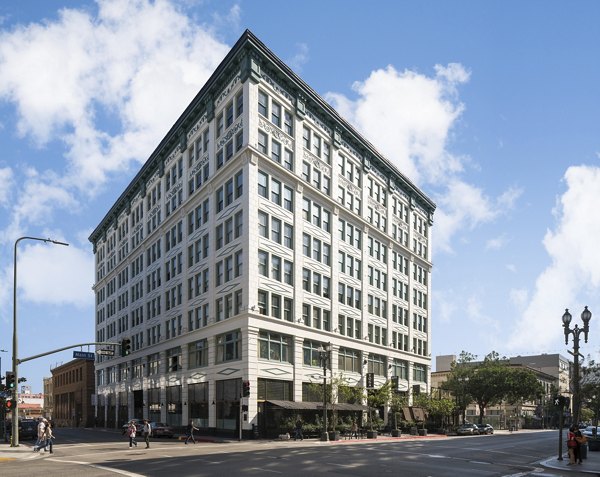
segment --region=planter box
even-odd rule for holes
[[[393,429],[392,431],[391,429],[391,436],[394,437],[401,437],[401,430],[397,429]]]
[[[411,427],[410,430],[410,435],[416,435],[418,434],[418,430],[417,427]]]
[[[367,431],[367,438],[370,439],[377,439],[377,431]]]
[[[418,431],[418,435],[421,436],[427,436],[427,429],[419,429]]]
[[[338,431],[329,431],[329,440],[333,441],[337,441],[340,440],[340,435],[342,434]]]

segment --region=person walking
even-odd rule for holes
[[[135,440],[136,434],[136,426],[134,421],[133,420],[129,422],[129,425],[127,429],[127,435],[129,438],[129,445],[130,449],[134,444],[136,448],[137,446],[137,441]]]
[[[295,425],[295,434],[294,438],[295,442],[299,437],[302,441],[303,439],[303,426],[302,422],[300,418],[298,418]]]
[[[357,440],[358,438],[358,429],[357,422],[355,420],[352,422],[351,429],[351,433],[350,438],[351,440],[354,436]]]
[[[144,418],[143,423],[143,434],[144,440],[146,444],[146,449],[150,448],[150,443],[149,439],[151,435],[151,426],[148,420]]]
[[[38,421],[37,432],[37,439],[36,443],[33,448],[34,453],[39,451],[41,447],[45,447],[45,431],[46,425],[44,421],[48,422],[42,417],[39,417]]]
[[[46,422],[45,425],[45,429],[44,433],[45,441],[46,445],[44,450],[45,452],[49,450],[49,454],[53,454],[53,442],[54,436],[52,431],[52,427],[50,422]]]
[[[193,423],[193,420],[190,420],[188,425],[186,429],[187,435],[185,441],[186,446],[190,440],[196,445],[196,441],[194,437],[194,430],[198,430],[199,429],[195,427]]]

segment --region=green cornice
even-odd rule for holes
[[[308,85],[256,37],[250,30],[246,30],[238,40],[191,102],[164,137],[145,163],[90,236],[89,240],[95,245],[98,239],[103,237],[110,226],[114,224],[122,211],[127,207],[138,192],[145,196],[145,183],[158,168],[162,177],[164,171],[164,160],[179,143],[183,152],[187,143],[186,132],[206,113],[208,122],[214,118],[214,99],[231,80],[236,73],[240,70],[242,82],[248,79],[256,83],[260,82],[262,71],[272,76],[295,97],[296,114],[303,119],[308,109],[319,117],[333,132],[332,140],[335,147],[340,147],[343,141],[348,143],[368,161],[377,166],[388,178],[389,183],[395,181],[404,187],[408,195],[425,209],[431,220],[436,204],[421,191],[389,161],[381,154]]]

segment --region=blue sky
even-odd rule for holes
[[[87,237],[245,28],[249,28],[438,204],[433,230],[432,355],[457,354],[464,349],[481,357],[493,350],[501,354],[566,353],[560,319],[567,306],[577,319],[585,304],[593,311],[591,341],[582,347],[583,353],[597,355],[600,324],[600,256],[597,245],[600,234],[600,31],[597,27],[600,5],[592,1],[397,1],[363,2],[344,0],[290,2],[261,0],[217,1],[40,1],[0,2],[0,344],[3,373],[11,363],[13,244],[19,236],[51,237],[71,243],[68,248],[27,241],[19,244],[19,358],[94,339],[93,255]],[[70,350],[21,365],[21,373],[36,392],[52,367],[72,359]]]

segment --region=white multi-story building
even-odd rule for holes
[[[131,339],[130,355],[97,356],[97,423],[119,427],[127,418],[142,417],[184,426],[191,418],[201,427],[230,432],[249,431],[253,425],[263,432],[270,407],[310,409],[310,384],[323,382],[319,348],[331,344],[329,368],[352,386],[364,386],[367,373],[373,373],[376,387],[397,375],[401,392],[429,391],[430,366],[430,231],[435,205],[248,30],[244,33],[91,235],[96,261],[96,340],[118,342]],[[249,382],[250,396],[241,398],[243,383]]]

